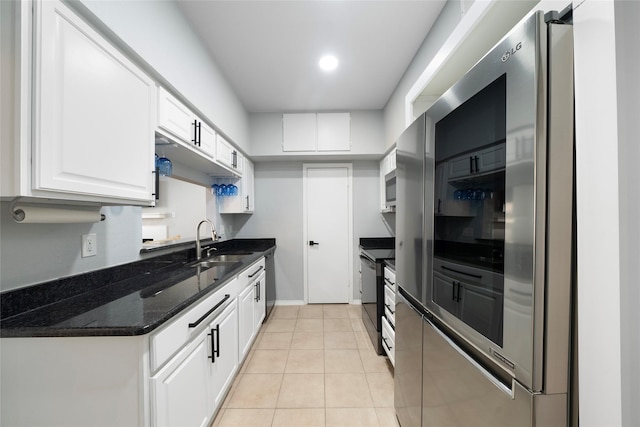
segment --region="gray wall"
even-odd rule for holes
[[[461,0],[448,0],[441,12],[394,91],[384,108],[385,140],[386,147],[391,146],[406,127],[405,120],[405,96],[433,59],[435,55],[460,22],[462,18]]]
[[[141,245],[141,207],[105,207],[100,211],[107,216],[105,221],[93,224],[19,224],[14,222],[9,213],[9,202],[1,202],[0,207],[0,290],[4,291],[40,282],[85,272],[138,259]],[[81,258],[81,242],[82,234],[95,233],[97,237],[97,253],[95,257]]]
[[[303,254],[303,162],[299,161],[257,162],[255,166],[256,186],[256,211],[253,215],[235,218],[236,237],[243,238],[259,236],[276,238],[277,248],[275,257],[277,294],[277,301],[289,300],[298,302],[304,299]],[[353,161],[353,204],[354,274],[353,281],[354,299],[359,299],[358,248],[358,237],[390,236],[390,232],[379,211],[379,165],[377,161]]]

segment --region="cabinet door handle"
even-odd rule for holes
[[[394,312],[389,305],[385,303],[386,304],[384,304],[386,308],[390,311],[391,314],[395,314],[395,310]]]
[[[382,337],[384,338],[382,338],[387,348],[390,350],[394,347],[390,346],[389,345],[386,338]]]
[[[253,277],[261,271],[264,267],[262,265],[258,267],[258,269],[248,276],[248,278],[252,278]]]
[[[198,124],[197,120],[194,120],[193,125],[194,126],[193,137],[192,141],[194,144],[199,146],[200,145],[197,137],[198,135]]]
[[[202,122],[199,122],[198,125],[198,146],[201,146],[201,134]]]
[[[154,196],[155,200],[159,200],[159,169],[157,166],[152,172],[153,175],[154,173],[154,191],[151,196]]]
[[[237,168],[237,151],[234,150],[232,153],[232,166],[235,168]]]
[[[471,156],[470,158],[469,156],[470,164],[470,169],[469,173],[473,173],[473,156]]]
[[[214,365],[216,356],[219,358],[220,356],[220,327],[219,323],[216,327],[211,329],[209,336],[211,336],[211,355],[209,357]],[[215,334],[215,339],[213,338]]]
[[[246,210],[249,210],[249,195],[247,195],[246,198]]]
[[[201,323],[212,313],[223,304],[226,300],[230,298],[230,294],[225,294],[225,297],[196,321],[188,324],[188,328],[192,328],[196,327]]]
[[[474,157],[475,163],[475,172],[479,172],[479,164],[478,166],[479,157],[477,156]]]
[[[452,301],[456,301],[456,296],[455,292],[456,288],[456,282],[454,281],[450,282],[452,283]]]

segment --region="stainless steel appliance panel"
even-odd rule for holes
[[[394,403],[397,417],[401,427],[420,427],[422,422],[422,338],[423,316],[407,299],[405,292],[402,288],[398,288],[398,293],[396,294],[395,317],[396,326],[395,331],[395,360],[394,383]]]
[[[425,177],[424,170],[425,148],[425,126],[424,115],[417,119],[402,133],[396,144],[396,187],[397,191],[396,230],[396,284],[417,299],[422,300],[424,295],[423,278],[424,271],[423,260],[423,241],[424,211]]]
[[[555,78],[547,76],[547,28],[542,13],[537,13],[517,27],[434,104],[426,113],[426,122],[434,124],[427,127],[427,146],[435,145],[435,124],[491,83],[506,75],[506,153],[504,203],[504,298],[502,345],[497,344],[470,327],[458,317],[434,302],[433,287],[427,283],[428,291],[424,303],[436,316],[489,358],[500,365],[527,388],[533,391],[543,391],[544,362],[545,320],[545,302],[547,298],[547,282],[553,280],[554,291],[566,295],[570,285],[567,275],[571,269],[570,259],[564,267],[557,265],[558,280],[548,278],[549,271],[546,262],[548,255],[548,218],[557,216],[571,222],[571,210],[565,205],[572,200],[571,173],[563,179],[570,184],[561,186],[555,198],[565,200],[564,204],[548,205],[547,190],[553,186],[546,181],[556,179],[548,175],[547,161],[548,155],[548,108],[555,108],[553,119],[564,121],[564,135],[559,135],[552,143],[559,147],[554,162],[572,168],[572,114],[572,93],[563,93],[564,104],[556,108],[547,95],[549,80]],[[571,77],[572,71],[566,59],[571,57],[570,26],[552,25],[548,33],[566,41],[550,41],[551,46],[565,48],[556,54],[562,58],[557,83],[570,92],[572,87]],[[556,226],[552,231],[557,239],[565,242],[563,249],[570,258],[571,226],[562,229]],[[567,297],[554,308],[564,313],[571,312]],[[555,354],[566,364],[568,350],[566,346]],[[563,326],[561,341],[566,343],[566,326]]]
[[[385,203],[387,208],[394,208],[397,204],[397,198],[396,194],[397,190],[397,185],[396,172],[395,170],[385,175]]]
[[[513,391],[511,385],[506,384],[472,359],[430,320],[425,317],[422,329],[423,357],[423,408],[422,427],[448,426],[453,427],[482,426],[493,427],[497,426],[528,427],[532,426],[533,395],[523,388],[516,386]]]

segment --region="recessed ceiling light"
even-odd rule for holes
[[[326,55],[320,58],[319,64],[320,68],[326,71],[332,71],[336,69],[338,65],[338,60],[335,56],[331,55]]]

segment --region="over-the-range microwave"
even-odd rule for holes
[[[396,205],[396,171],[394,170],[385,175],[385,207],[391,210],[394,210]]]

